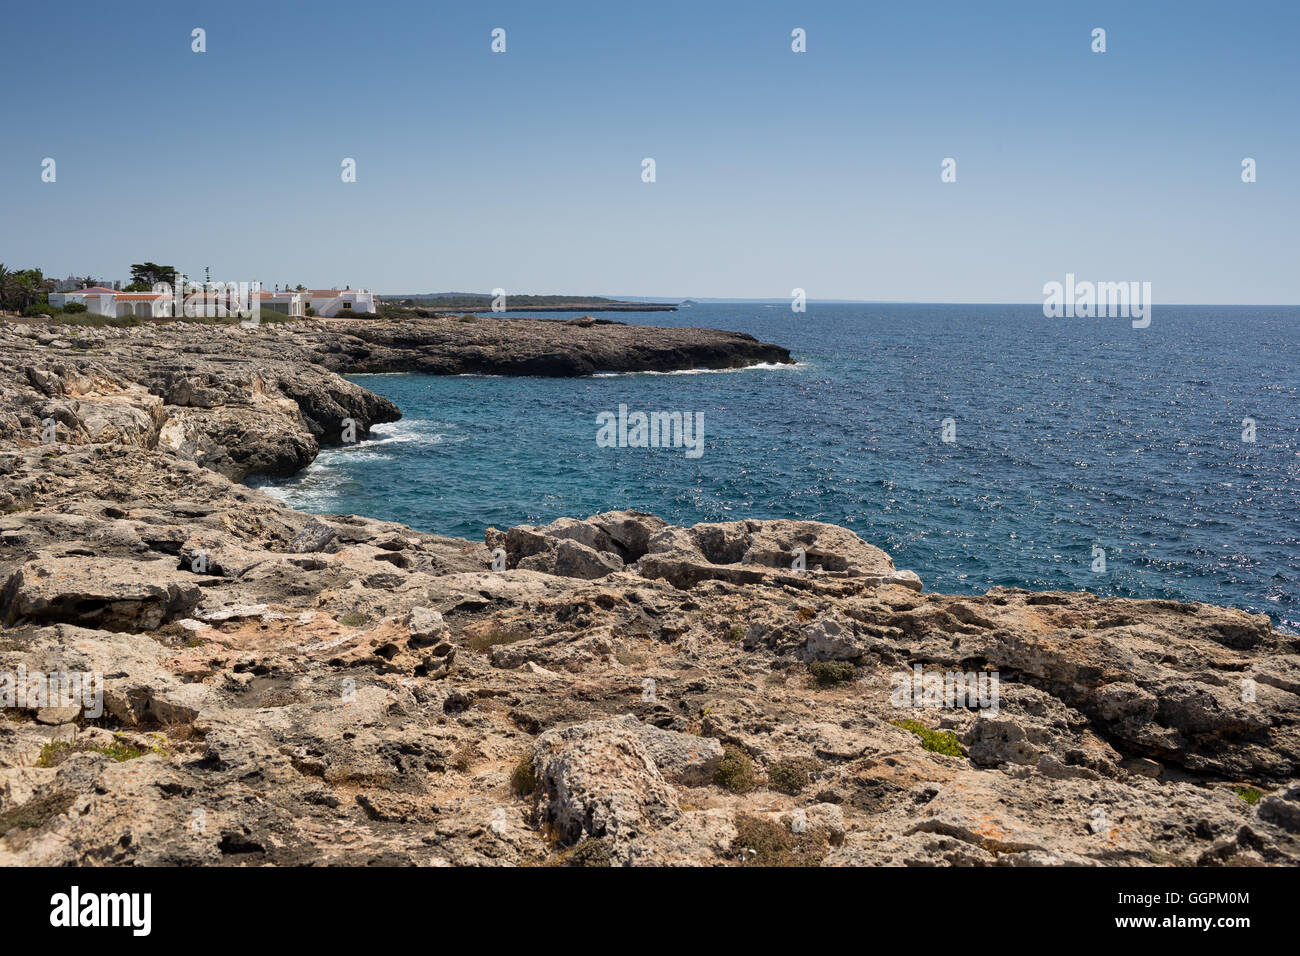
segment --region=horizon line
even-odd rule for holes
[[[573,295],[573,298],[605,298],[616,302],[654,304],[679,304],[687,301],[701,303],[732,303],[789,304],[791,297],[745,297],[689,296],[680,297],[643,295],[617,296],[606,294]],[[943,305],[998,306],[1005,305],[1042,306],[1042,300],[1026,301],[1004,300],[945,300],[810,298],[805,299],[805,303],[871,305]],[[1286,308],[1300,307],[1300,302],[1284,303],[1224,302],[1156,302],[1156,306],[1165,308],[1176,307],[1253,307]],[[394,298],[416,298],[451,294],[447,293],[390,293],[375,291],[376,296]],[[507,304],[512,297],[564,297],[562,293],[515,293],[506,295]],[[454,293],[460,295],[471,295],[492,299],[492,293]],[[515,311],[507,307],[506,312]]]

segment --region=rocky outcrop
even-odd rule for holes
[[[507,567],[541,571],[559,576],[596,579],[630,567],[644,577],[666,580],[680,589],[689,589],[703,581],[720,580],[735,583],[782,583],[794,587],[810,587],[805,571],[829,572],[820,578],[858,578],[876,585],[891,584],[921,590],[922,584],[915,572],[895,570],[891,557],[845,529],[820,522],[779,520],[697,524],[689,528],[674,527],[654,516],[631,510],[599,514],[582,521],[564,517],[544,527],[519,526],[503,531],[488,528],[484,541],[491,550],[504,552]]]
[[[639,512],[621,511],[488,532],[479,544],[362,517],[302,514],[236,480],[255,462],[297,461],[351,416],[364,428],[397,412],[313,362],[206,352],[210,335],[158,339],[133,362],[114,344],[74,351],[55,334],[8,331],[0,380],[0,704],[0,864],[841,865],[1294,865],[1300,858],[1300,638],[1274,630],[1266,617],[1214,606],[999,588],[982,595],[937,595],[852,531],[816,522],[746,520],[681,527]],[[98,674],[100,702],[42,683],[47,675]],[[31,437],[53,418],[53,441]]]
[[[570,321],[492,316],[432,318],[424,321],[331,320],[326,327],[338,348],[321,350],[315,360],[328,369],[362,372],[418,371],[433,374],[485,374],[566,377],[590,375],[596,372],[631,372],[737,368],[762,363],[792,363],[788,349],[759,341],[746,334],[712,330],[631,325],[606,320]],[[320,348],[309,335],[307,348]]]
[[[400,412],[392,403],[340,377],[341,372],[422,372],[431,374],[588,375],[598,371],[665,371],[698,368],[721,369],[792,361],[786,349],[731,332],[624,325],[619,323],[575,324],[554,320],[470,316],[406,320],[327,320],[245,326],[171,324],[119,329],[69,326],[0,325],[0,352],[9,364],[0,373],[0,425],[12,438],[36,444],[117,442],[166,451],[237,480],[251,474],[287,475],[313,461],[321,446],[366,438],[372,425],[398,420]]]
[[[163,326],[121,329],[87,329],[0,325],[0,353],[9,364],[0,373],[0,424],[16,446],[94,445],[112,443],[165,452],[237,480],[252,474],[289,474],[312,462],[323,444],[368,437],[371,425],[400,419],[397,407],[308,359],[304,350],[282,326],[264,328]]]
[[[123,559],[106,562],[93,555],[79,554],[28,562],[11,573],[0,599],[6,610],[5,624],[11,625],[18,620],[37,622],[64,622],[110,630],[151,631],[195,608],[201,594],[192,576],[168,567],[165,557],[143,562]]]
[[[681,814],[676,791],[664,780],[639,735],[636,722],[599,721],[546,732],[537,741],[535,752],[540,821],[563,843],[572,844],[583,838],[607,838],[617,856],[632,840],[673,823]]]

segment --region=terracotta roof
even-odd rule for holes
[[[108,288],[97,286],[73,290],[69,290],[63,294],[113,294],[115,290]]]
[[[171,298],[162,293],[119,293],[114,296],[117,301],[148,301],[160,298]]]

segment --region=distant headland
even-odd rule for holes
[[[646,312],[677,311],[677,304],[636,301],[593,296],[549,295],[521,295],[462,293],[386,294],[383,300],[393,305],[422,310],[428,313],[458,313],[470,311],[523,311]],[[494,308],[494,304],[505,307]]]

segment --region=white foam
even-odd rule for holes
[[[284,502],[288,502],[291,497],[291,491],[282,485],[268,484],[253,486],[259,491],[271,497]]]
[[[370,439],[351,448],[362,449],[368,446],[373,446],[397,443],[409,443],[428,442],[435,443],[445,437],[440,433],[430,434],[425,430],[425,426],[436,424],[428,420],[418,419],[404,419],[397,422],[372,426]]]
[[[774,370],[805,369],[811,367],[808,363],[759,363],[753,365],[735,368],[715,369],[700,368],[696,369],[664,371],[601,372],[593,373],[592,378],[603,378],[644,375],[649,376],[670,376],[735,373],[757,370]]]

